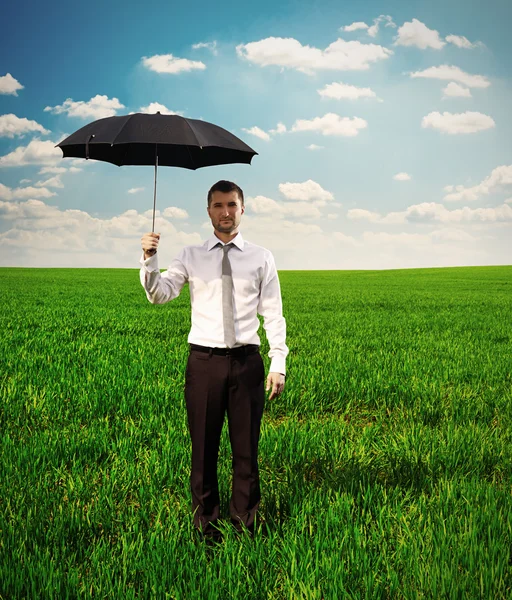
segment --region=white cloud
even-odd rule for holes
[[[308,202],[295,202],[292,204],[279,203],[270,198],[262,196],[249,197],[246,202],[251,211],[258,215],[271,215],[278,218],[290,217],[295,218],[320,218],[322,215],[317,206]]]
[[[351,32],[358,30],[364,29],[365,31],[369,27],[366,23],[362,22],[355,22],[350,25],[342,27],[340,27],[340,31]]]
[[[449,134],[459,134],[474,133],[495,127],[495,121],[489,116],[478,112],[468,111],[458,114],[453,114],[448,112],[440,113],[436,111],[430,113],[423,118],[422,123],[422,128],[433,128]]]
[[[218,54],[217,47],[217,43],[218,42],[215,41],[211,42],[202,42],[191,45],[193,49],[198,49],[205,48],[209,50],[212,54],[216,56]]]
[[[374,91],[369,88],[361,88],[340,82],[335,82],[326,85],[323,89],[316,91],[323,97],[337,99],[348,99],[355,100],[364,97],[373,98],[377,97]]]
[[[273,129],[269,130],[269,133],[273,135],[276,134],[282,134],[287,132],[286,126],[283,123],[279,122],[276,127],[276,129]]]
[[[142,64],[147,68],[152,71],[159,73],[177,74],[183,72],[188,72],[194,70],[202,70],[206,69],[206,65],[203,62],[174,57],[171,53],[164,55],[157,55],[142,58]]]
[[[321,117],[317,117],[311,120],[297,119],[294,124],[291,131],[295,132],[300,131],[310,131],[319,132],[326,136],[331,135],[350,137],[358,135],[359,130],[367,127],[367,123],[364,119],[356,117],[351,118],[347,117],[341,117],[334,113],[328,113]]]
[[[315,144],[309,144],[311,145],[307,146],[307,149],[314,151],[319,150],[324,148],[324,146],[320,146]]]
[[[61,174],[65,173],[69,170],[68,169],[64,167],[42,167],[38,172],[38,174],[46,174],[50,173],[57,174]]]
[[[390,213],[386,215],[361,209],[352,209],[347,212],[347,218],[353,220],[364,220],[375,223],[387,224],[410,223],[455,223],[459,222],[474,223],[478,222],[483,223],[508,222],[512,220],[512,206],[505,204],[492,208],[479,208],[473,209],[466,207],[459,209],[449,210],[444,205],[433,202],[427,202],[409,206],[405,211]]]
[[[253,126],[253,127],[249,129],[243,128],[241,130],[245,132],[255,136],[265,141],[270,141],[270,135],[257,126]]]
[[[151,229],[152,217],[129,210],[110,219],[95,218],[80,210],[62,210],[55,206],[50,206],[39,200],[31,199],[25,202],[0,202],[0,218],[5,222],[12,223],[12,228],[0,235],[1,260],[3,264],[9,264],[5,258],[11,253],[11,260],[21,264],[27,261],[38,266],[137,267],[141,252],[140,245],[140,236]],[[201,236],[196,233],[188,233],[180,231],[168,220],[158,215],[155,224],[155,230],[162,233],[160,254],[163,259],[162,264],[169,264],[171,259],[183,245],[202,243]],[[168,253],[168,262],[164,262]]]
[[[401,232],[365,232],[357,235],[355,226],[346,231],[324,232],[318,224],[309,222],[297,222],[295,217],[274,213],[253,215],[246,213],[242,220],[244,238],[271,249],[279,269],[379,269],[487,264],[510,264],[512,257],[507,241],[508,229],[512,221],[482,221],[491,214],[474,217],[469,223],[434,219],[419,219]],[[81,210],[63,210],[35,199],[24,202],[0,202],[0,220],[10,229],[0,234],[0,265],[7,266],[55,267],[112,267],[138,269],[141,252],[139,239],[143,233],[151,230],[151,210],[141,214],[134,210],[128,210],[110,219],[98,219]],[[190,233],[181,231],[158,211],[155,230],[162,233],[159,250],[159,268],[166,268],[184,245],[202,243],[203,236],[196,232]],[[211,234],[211,222],[204,224],[204,238]],[[486,232],[478,239],[475,232],[482,229]],[[508,210],[512,213],[512,206],[507,205]],[[145,292],[140,288],[142,299]]]
[[[136,194],[141,192],[145,190],[145,188],[143,187],[137,187],[135,188],[130,188],[128,191],[129,194]]]
[[[38,187],[46,187],[63,188],[64,186],[60,178],[60,175],[55,175],[55,176],[48,179],[44,181],[38,181],[35,185]]]
[[[69,172],[78,172],[83,171],[83,167],[90,168],[94,165],[94,161],[89,161],[82,158],[73,158],[69,157],[65,159],[67,164],[70,164]],[[74,166],[76,165],[80,165],[80,167]]]
[[[430,246],[434,243],[445,242],[475,242],[478,238],[463,230],[454,228],[444,228],[425,233],[416,233],[402,232],[395,234],[391,234],[387,232],[373,232],[367,231],[363,233],[363,240],[367,243],[374,245],[392,245],[400,247],[405,247]]]
[[[39,132],[43,134],[49,134],[51,132],[35,121],[24,118],[20,118],[10,112],[9,114],[0,115],[0,137],[14,138],[16,136],[20,136],[30,132]]]
[[[435,240],[450,241],[454,241],[473,242],[479,239],[468,232],[464,230],[455,228],[448,228],[432,231],[430,234],[431,238]]]
[[[48,106],[43,110],[55,114],[66,114],[71,117],[75,117],[83,119],[97,119],[115,116],[118,110],[126,107],[116,98],[109,99],[106,95],[96,95],[88,101],[74,101],[70,98],[66,99],[62,105],[52,107]]]
[[[361,246],[361,242],[357,241],[354,237],[347,235],[341,232],[336,231],[332,234],[335,240],[336,240],[350,246]]]
[[[445,37],[446,41],[455,45],[460,48],[469,49],[475,48],[484,45],[480,42],[472,43],[464,36],[458,36],[453,34]]]
[[[66,173],[77,173],[82,171],[82,169],[75,167],[71,167],[67,168],[63,167],[54,167],[50,166],[48,167],[43,167],[39,169],[38,174],[55,174],[60,175]]]
[[[185,219],[189,216],[187,212],[183,209],[176,207],[168,207],[162,211],[159,209],[155,210],[155,220],[161,217],[165,217],[167,219]],[[143,217],[151,220],[152,222],[153,216],[153,209],[148,209],[141,213]],[[128,212],[138,212],[133,210]]]
[[[488,195],[493,192],[500,190],[504,186],[512,185],[512,165],[502,165],[497,167],[481,182],[475,186],[466,188],[462,185],[452,186],[445,186],[445,191],[449,192],[443,199],[448,202],[455,201],[474,201],[483,195]]]
[[[148,114],[155,114],[159,112],[163,115],[183,115],[183,113],[170,110],[164,105],[157,102],[153,102],[148,105],[140,107],[140,112]]]
[[[424,234],[403,232],[395,234],[391,234],[386,232],[377,232],[367,231],[363,233],[363,239],[365,243],[376,245],[391,244],[405,246],[415,246],[419,244],[430,244],[430,235]]]
[[[407,181],[411,180],[411,176],[405,172],[399,172],[393,176],[393,179],[397,181]]]
[[[410,78],[429,78],[443,80],[449,80],[456,81],[471,88],[486,88],[490,86],[490,82],[486,77],[479,75],[474,75],[464,72],[458,67],[451,65],[441,65],[436,67],[430,67],[422,71],[410,73]]]
[[[393,211],[382,217],[379,221],[383,224],[400,224],[406,222],[406,213],[403,211]]]
[[[372,222],[376,222],[380,221],[382,217],[379,213],[370,211],[363,209],[349,209],[347,212],[347,218],[351,220],[366,220]]]
[[[364,240],[364,234],[354,233],[360,228],[353,226],[346,230],[340,229],[331,233],[316,229],[317,225],[312,222],[313,228],[305,227],[309,223],[300,223],[295,225],[283,226],[284,218],[275,218],[275,215],[254,215],[246,213],[243,218],[243,230],[245,238],[270,249],[274,255],[278,269],[391,269],[413,267],[428,267],[485,264],[510,264],[512,257],[511,251],[499,254],[504,242],[504,228],[494,226],[491,231],[494,235],[484,235],[477,245],[467,241],[443,240],[443,234],[432,232],[428,234],[424,225],[410,225],[402,231],[411,237],[400,236],[395,240],[388,238],[380,244],[377,237],[372,242]],[[437,224],[430,228],[440,231],[446,227],[453,228],[454,224]],[[479,226],[472,224],[471,233]],[[206,229],[211,230],[211,224],[206,224]],[[415,232],[425,237],[414,237]],[[418,233],[416,227],[422,229]],[[457,229],[463,228],[457,224]],[[447,239],[451,235],[446,233]]]
[[[236,49],[238,56],[248,61],[263,67],[273,65],[285,68],[292,68],[312,76],[316,70],[368,70],[371,63],[388,58],[394,53],[390,50],[376,44],[363,44],[358,41],[346,41],[340,38],[331,44],[324,50],[309,46],[304,46],[297,40],[293,38],[282,38],[270,37],[259,41],[238,45]]]
[[[437,49],[443,48],[446,43],[441,40],[438,31],[429,29],[426,25],[417,19],[413,18],[411,22],[405,22],[402,26],[398,28],[398,34],[393,45],[402,46],[413,46],[422,49],[430,48]]]
[[[287,133],[287,129],[285,125],[281,122],[279,122],[275,129],[271,129],[267,132],[256,126],[249,129],[245,128],[242,128],[242,131],[246,132],[259,138],[265,141],[271,141],[271,135],[279,135]]]
[[[291,218],[298,219],[317,219],[322,217],[322,213],[317,206],[308,202],[296,202],[292,204],[282,204],[281,207],[283,215]]]
[[[61,213],[58,207],[47,205],[43,201],[35,199],[30,199],[24,202],[0,202],[0,214],[4,220],[16,221],[16,225],[22,228],[27,228],[32,229],[37,228],[36,219],[45,219],[45,225],[52,227],[51,223],[46,223]],[[63,211],[68,214],[88,214],[81,211]],[[60,225],[55,221],[54,228]],[[19,222],[26,220],[26,222]]]
[[[322,188],[322,186],[313,180],[310,179],[301,183],[294,183],[288,182],[279,184],[278,189],[288,200],[310,201],[314,200],[329,201],[334,200],[332,193]]]
[[[379,31],[379,25],[381,22],[385,22],[385,27],[391,27],[396,28],[396,24],[393,22],[392,18],[388,15],[380,15],[378,18],[374,19],[372,26],[368,28],[367,33],[372,37],[376,37]]]
[[[340,216],[336,213],[329,213],[328,212],[327,217],[330,220],[334,220],[338,218]]]
[[[0,77],[0,94],[11,95],[18,96],[17,91],[25,88],[9,73],[5,75]]]
[[[26,184],[27,183],[31,183],[32,180],[24,178],[19,181],[20,185]]]
[[[15,188],[11,188],[0,183],[0,198],[8,201],[16,199],[39,198],[48,198],[57,195],[44,187],[32,187],[34,186]]]
[[[370,26],[367,31],[368,35],[373,38],[376,37],[379,31],[379,27],[378,23],[374,23],[374,25]]]
[[[270,198],[260,195],[255,197],[247,197],[246,202],[247,206],[254,212],[258,214],[262,214],[281,213],[281,206],[274,200]]]
[[[190,216],[187,211],[181,208],[177,207],[168,207],[163,210],[163,216],[167,218],[174,219],[186,219]]]
[[[462,86],[454,82],[450,82],[443,90],[443,99],[453,97],[472,97],[471,91],[469,89]]]
[[[322,233],[322,230],[320,226],[313,224],[308,224],[289,221],[283,221],[282,225],[285,233],[288,232],[296,234],[306,235],[316,233]]]
[[[459,209],[450,210],[437,203],[431,202],[412,206],[408,208],[406,217],[409,222],[430,222],[434,221],[447,222],[507,222],[512,221],[512,207],[506,204],[492,208],[479,208],[473,209],[466,207]]]
[[[0,157],[0,167],[6,167],[23,166],[33,164],[50,165],[54,165],[62,160],[62,150],[59,148],[55,148],[55,142],[49,141],[42,141],[38,139],[34,139],[26,146],[20,146],[10,153]]]

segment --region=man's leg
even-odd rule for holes
[[[219,517],[220,505],[217,472],[217,463],[220,440],[226,407],[228,366],[226,358],[196,351],[192,351],[189,356],[186,371],[185,394],[189,428],[192,445],[192,463],[190,480],[192,496],[192,509],[194,513],[194,525],[206,534],[214,532],[213,526]]]
[[[230,359],[230,369],[228,407],[228,418],[229,432],[233,458],[233,479],[232,494],[230,504],[230,514],[233,522],[240,530],[240,520],[252,532],[255,518],[261,497],[260,490],[258,466],[258,445],[265,400],[264,379],[264,366],[260,353],[254,353],[243,357]]]

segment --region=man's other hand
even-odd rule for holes
[[[159,242],[160,237],[160,233],[156,233],[152,232],[153,233],[146,233],[142,236],[141,241],[141,245],[144,252],[144,257],[148,258],[156,253]]]
[[[283,374],[276,372],[270,372],[267,378],[266,391],[272,390],[268,400],[272,400],[283,392],[285,384],[285,377]]]

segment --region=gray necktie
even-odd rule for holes
[[[222,275],[222,296],[223,314],[224,340],[227,347],[230,348],[234,347],[236,341],[234,323],[233,298],[233,285],[231,265],[229,260],[228,253],[233,244],[230,243],[223,246]]]

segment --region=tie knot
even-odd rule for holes
[[[228,243],[230,244],[226,244],[222,247],[223,249],[224,254],[225,254],[230,250],[233,245],[232,243]]]

